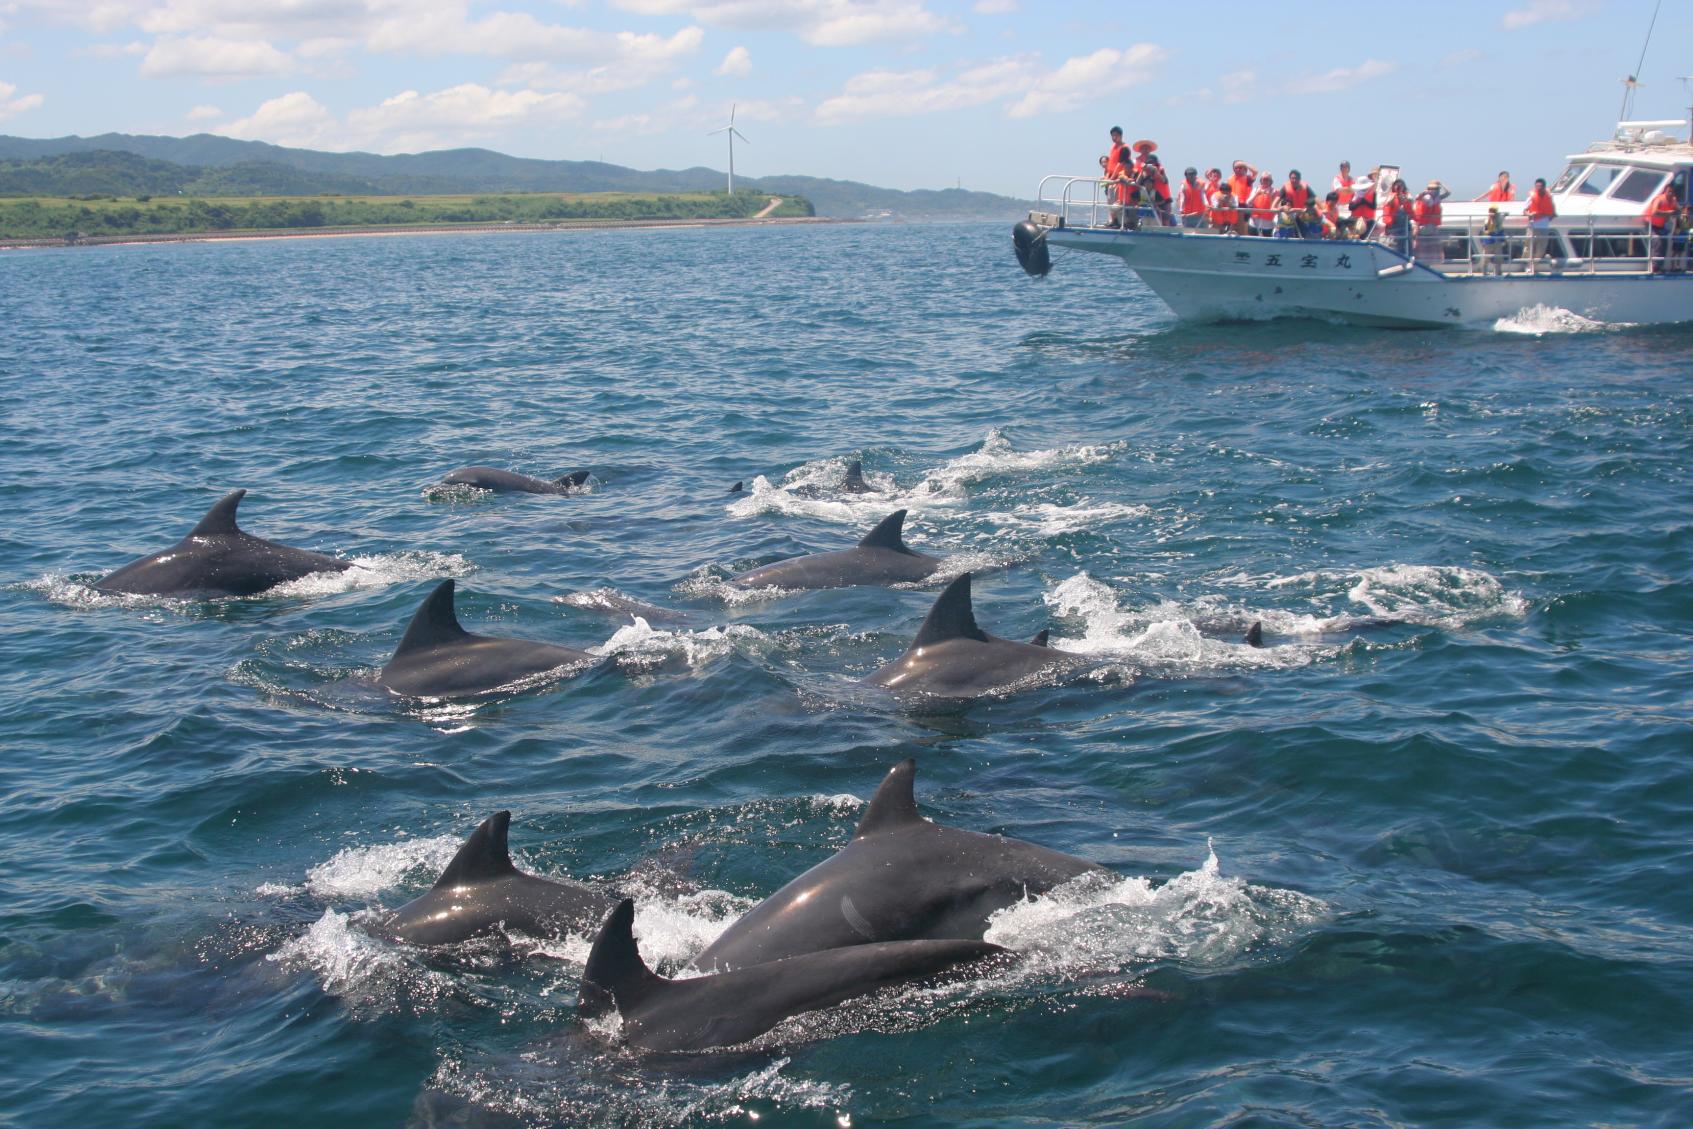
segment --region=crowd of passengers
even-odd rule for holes
[[[1436,179],[1413,197],[1404,179],[1394,179],[1383,194],[1379,167],[1355,178],[1349,162],[1342,161],[1327,193],[1321,195],[1295,168],[1278,187],[1273,176],[1237,159],[1227,177],[1220,168],[1209,168],[1201,180],[1197,168],[1188,166],[1173,187],[1151,140],[1124,144],[1121,127],[1111,127],[1109,151],[1099,158],[1112,227],[1136,228],[1144,221],[1217,233],[1276,238],[1376,240],[1427,262],[1443,259],[1442,204],[1451,191]],[[1688,203],[1679,201],[1671,181],[1647,205],[1642,215],[1652,230],[1651,270],[1686,271],[1693,218]],[[1479,198],[1491,203],[1479,235],[1483,273],[1503,273],[1510,248],[1499,204],[1516,201],[1516,191],[1508,172],[1500,172],[1495,183]],[[1533,273],[1551,250],[1551,221],[1558,214],[1544,179],[1536,179],[1522,206],[1528,227],[1523,259]]]

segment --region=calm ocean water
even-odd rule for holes
[[[0,1120],[30,1126],[229,1124],[1228,1125],[1685,1125],[1693,1121],[1693,564],[1693,333],[1592,326],[1542,310],[1492,332],[1380,332],[1308,323],[1184,327],[1116,263],[1072,254],[1039,284],[1016,270],[1005,224],[326,240],[13,253],[2,257],[0,610]],[[509,806],[520,866],[639,890],[637,931],[649,959],[674,970],[758,899],[842,845],[885,769],[916,756],[921,806],[946,825],[1005,832],[1106,863],[1121,882],[1013,907],[989,936],[1026,954],[1019,968],[950,988],[907,991],[796,1021],[747,1051],[647,1060],[573,1019],[586,939],[476,943],[429,954],[370,939],[359,923],[423,890],[477,820]],[[939,585],[735,598],[722,578],[778,556],[842,547],[901,505],[912,544],[977,570],[977,614],[987,630],[1091,653],[1088,677],[933,714],[906,710],[854,680],[904,649]],[[474,706],[404,706],[370,685],[424,593],[455,576],[470,629],[599,648],[608,660],[574,678]],[[221,494],[240,486],[246,530],[353,560],[360,567],[259,598],[188,604],[96,594],[93,579],[180,538]],[[585,497],[481,498],[429,486],[467,462],[596,477]],[[852,456],[883,494],[837,491]],[[617,614],[619,597],[670,609],[675,618]],[[1257,619],[1270,647],[1238,642]]]

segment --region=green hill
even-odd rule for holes
[[[707,168],[642,171],[600,162],[518,158],[484,149],[459,149],[389,156],[366,153],[331,153],[200,134],[184,138],[115,134],[34,140],[0,135],[0,195],[315,195],[326,194],[404,196],[538,192],[587,193],[595,192],[682,193],[715,191],[723,185],[723,173]],[[807,197],[821,216],[852,217],[885,210],[905,218],[1017,218],[1028,203],[988,193],[954,190],[906,192],[854,182],[799,176],[737,178],[737,188]]]

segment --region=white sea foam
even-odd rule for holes
[[[1012,511],[995,511],[987,514],[987,518],[1003,528],[1029,530],[1043,537],[1053,537],[1097,528],[1122,521],[1146,517],[1152,512],[1148,506],[1113,502],[1097,502],[1085,498],[1071,504],[1037,503]]]
[[[644,618],[635,615],[633,622],[619,629],[604,643],[588,649],[591,654],[617,657],[620,663],[643,667],[656,666],[671,658],[679,657],[692,669],[738,650],[764,652],[775,646],[772,638],[755,628],[744,625],[716,626],[701,630],[665,630],[652,627]]]
[[[715,889],[677,895],[655,891],[636,876],[620,884],[623,891],[637,901],[633,932],[642,956],[648,965],[668,975],[695,975],[684,969],[688,962],[756,904],[756,900]],[[585,964],[593,939],[590,935],[536,940],[534,953],[577,964]]]
[[[397,948],[383,944],[355,926],[351,916],[328,910],[301,935],[284,943],[276,952],[267,954],[266,959],[289,968],[308,971],[315,976],[324,992],[343,998],[354,1004],[387,1009],[402,991],[428,999],[450,994],[454,982],[445,974],[411,966]]]
[[[1371,615],[1419,624],[1452,628],[1501,615],[1519,617],[1527,613],[1529,602],[1484,571],[1458,566],[1416,565],[1396,563],[1357,570],[1316,570],[1267,581],[1266,588],[1304,591],[1313,599],[1332,598],[1337,589],[1344,591],[1345,598],[1367,610]]]
[[[1105,461],[1124,446],[1121,442],[1095,445],[1076,445],[1058,448],[1017,451],[999,429],[990,429],[978,450],[951,460],[928,474],[911,493],[914,498],[962,500],[970,485],[1000,475],[1032,472]]]
[[[1522,309],[1517,313],[1497,320],[1493,327],[1496,332],[1535,335],[1601,332],[1616,329],[1627,328],[1633,323],[1609,323],[1588,318],[1564,308],[1542,304]]]
[[[1256,648],[1244,645],[1237,637],[1220,637],[1200,631],[1199,622],[1209,618],[1195,608],[1163,601],[1145,608],[1123,608],[1121,594],[1084,572],[1064,580],[1042,598],[1059,620],[1081,622],[1081,634],[1055,626],[1050,642],[1053,647],[1078,653],[1131,660],[1127,674],[1146,669],[1204,670],[1246,666],[1279,668],[1309,663],[1311,655],[1298,647]]]
[[[410,878],[432,880],[452,860],[462,839],[449,835],[426,838],[345,848],[326,861],[310,868],[306,876],[306,890],[321,898],[367,898],[400,884]]]

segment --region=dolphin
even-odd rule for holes
[[[551,481],[485,466],[471,466],[455,470],[443,477],[442,484],[465,485],[500,493],[519,492],[538,494],[567,494],[579,491],[589,477],[590,471],[577,471]]]
[[[877,492],[864,479],[862,471],[862,464],[860,460],[852,460],[846,469],[843,484],[841,488],[842,492],[860,494]]]
[[[588,933],[613,904],[611,898],[587,886],[573,882],[544,879],[515,869],[507,847],[511,813],[502,809],[487,818],[474,830],[428,892],[401,907],[383,922],[380,930],[390,937],[416,945],[449,944],[494,931],[501,924],[533,937]]]
[[[749,1042],[786,1019],[890,987],[934,976],[1009,951],[982,941],[931,940],[868,944],[799,955],[756,967],[691,978],[667,979],[654,974],[641,958],[632,933],[634,902],[624,899],[610,913],[589,954],[580,989],[579,1011],[589,1018],[617,1009],[624,1039],[634,1047],[657,1052],[697,1051]]]
[[[794,589],[810,589],[868,585],[887,585],[924,579],[934,573],[942,564],[942,559],[914,552],[902,540],[902,525],[908,511],[901,509],[888,516],[860,540],[854,548],[781,560],[737,575],[730,582],[743,587],[778,587]]]
[[[741,917],[693,960],[695,967],[708,971],[739,968],[827,949],[884,942],[920,940],[981,940],[993,913],[1029,896],[1040,895],[1081,875],[1112,873],[1095,863],[1017,839],[938,826],[919,814],[914,797],[916,762],[908,759],[889,771],[863,815],[851,841],[836,854],[796,878]]]
[[[962,573],[942,591],[905,654],[867,677],[864,681],[904,693],[922,693],[940,697],[961,698],[992,692],[1038,671],[1083,661],[1081,656],[1038,643],[1022,643],[993,636],[979,629],[974,617],[971,599],[971,573]]]
[[[394,654],[378,676],[377,682],[396,694],[424,697],[465,697],[488,693],[522,678],[572,664],[594,661],[594,656],[574,649],[530,640],[483,636],[466,632],[459,623],[454,610],[455,580],[444,580],[420,605]]]
[[[117,593],[195,597],[248,596],[316,572],[341,572],[352,566],[346,561],[255,537],[236,527],[236,512],[246,490],[236,490],[212,506],[186,537],[171,548],[130,563],[97,582],[97,589]]]

